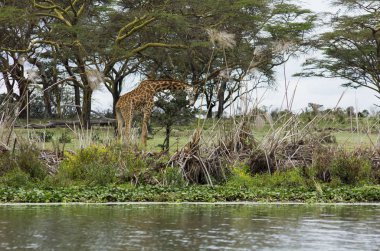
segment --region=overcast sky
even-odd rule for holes
[[[378,102],[374,92],[363,88],[355,90],[342,87],[340,85],[348,81],[340,79],[308,78],[294,78],[290,76],[302,70],[301,65],[304,59],[314,55],[305,55],[305,58],[301,57],[298,59],[293,59],[286,63],[287,75],[287,79],[290,84],[290,96],[293,92],[296,85],[297,87],[293,104],[294,111],[297,111],[307,106],[311,102],[320,104],[327,108],[332,108],[336,106],[343,92],[344,94],[338,105],[344,107],[352,106],[358,108],[358,110],[369,109],[374,108],[374,104]],[[282,103],[285,91],[285,83],[282,70],[282,72],[278,72],[278,84],[276,90],[267,91],[262,103],[263,105],[276,107],[280,107]],[[304,1],[303,7],[304,6],[314,11],[322,12],[330,10],[329,0],[315,0],[313,1]]]

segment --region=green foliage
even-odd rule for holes
[[[70,133],[65,132],[64,131],[58,139],[59,143],[71,143],[72,139],[70,135],[68,134]]]
[[[282,172],[275,172],[271,175],[267,173],[263,174],[259,174],[254,176],[253,179],[254,184],[259,187],[281,187],[285,188],[300,187],[307,186],[305,178],[302,175],[300,170],[296,168],[294,169]]]
[[[370,1],[362,0],[348,1],[343,0],[339,1],[335,1],[338,10],[336,14],[330,16],[330,20],[333,29],[321,34],[316,40],[315,46],[323,52],[325,57],[309,59],[305,64],[306,71],[298,75],[311,76],[320,76],[330,78],[338,77],[348,80],[344,86],[354,87],[352,88],[364,87],[379,93],[379,80],[378,75],[380,59],[379,51],[380,47],[379,38],[380,32],[378,18],[378,10],[380,7],[380,1]],[[348,13],[355,13],[355,15],[347,14]],[[369,3],[370,8],[366,7]]]
[[[265,173],[261,174],[257,174],[252,177],[249,173],[249,170],[242,168],[233,168],[233,174],[227,182],[227,186],[240,187],[268,187],[273,188],[280,187],[287,188],[298,187],[302,187],[307,186],[307,182],[305,178],[301,175],[301,170],[297,169],[294,169],[282,172],[274,172],[273,174]]]
[[[334,158],[333,151],[330,149],[321,147],[314,150],[312,160],[312,166],[308,168],[306,168],[306,176],[312,178],[317,178],[317,179],[322,181],[327,182],[331,180],[331,175],[330,168],[332,164]]]
[[[155,177],[154,176],[154,170],[151,169],[145,161],[137,156],[131,152],[124,152],[122,157],[120,161],[121,165],[120,171],[120,175],[121,181],[125,182],[129,182],[133,184],[146,184],[151,182],[151,178]]]
[[[0,170],[1,182],[11,185],[20,186],[27,180],[35,182],[39,182],[43,180],[48,174],[47,169],[43,162],[39,159],[40,155],[40,151],[33,145],[25,143],[20,144],[20,149],[16,150],[13,154],[8,152],[0,154]]]
[[[163,93],[158,96],[158,100],[154,103],[158,109],[153,112],[153,118],[157,124],[164,127],[166,136],[164,141],[162,145],[162,150],[169,150],[170,144],[170,137],[173,125],[182,125],[190,122],[194,117],[195,111],[189,107],[189,102],[186,98],[186,92],[178,92],[173,94],[167,93]]]
[[[239,188],[228,186],[209,187],[205,186],[170,187],[154,186],[115,186],[94,187],[81,186],[48,188],[21,188],[0,186],[0,202],[60,202],[124,202],[138,201],[145,202],[200,202],[249,201],[274,202],[278,201],[287,202],[293,202],[297,201],[302,202],[380,202],[380,186],[342,187],[335,188],[327,187],[323,187],[323,195],[320,195],[314,190],[302,187],[290,188]]]
[[[13,162],[11,154],[9,152],[5,152],[0,154],[0,176],[4,175],[6,173],[14,168],[14,162]]]
[[[16,152],[14,157],[13,160],[13,165],[28,174],[29,174],[32,179],[41,180],[42,180],[48,175],[46,167],[44,164],[40,159],[40,151],[35,145],[31,144],[24,143],[20,145],[20,149]]]
[[[241,188],[242,187],[251,187],[255,185],[252,177],[248,171],[241,167],[236,167],[232,169],[232,174],[230,178],[229,178],[227,182],[227,186],[237,187]]]
[[[360,182],[369,182],[371,177],[371,164],[369,159],[365,157],[355,155],[355,154],[342,151],[339,151],[335,157],[331,164],[331,174],[333,178],[338,178],[342,183],[352,185],[358,184]]]
[[[51,131],[47,131],[39,132],[41,131],[37,131],[32,135],[31,139],[34,140],[42,142],[51,142],[53,138],[54,134],[55,133]]]
[[[76,154],[67,153],[64,160],[59,167],[58,180],[63,184],[69,184],[73,181],[82,182],[87,185],[104,185],[116,182],[117,180],[118,162],[117,154],[110,149],[100,146],[91,146],[81,150]]]
[[[24,187],[30,184],[30,176],[26,173],[17,168],[11,170],[4,175],[0,177],[0,184],[11,187],[19,188],[20,187]]]
[[[170,186],[179,187],[183,187],[187,185],[187,183],[184,178],[184,177],[180,168],[176,167],[167,167],[163,170],[162,170],[158,176],[160,182],[163,186],[167,186],[172,187]]]

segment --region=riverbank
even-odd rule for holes
[[[380,202],[380,185],[355,187],[345,186],[335,188],[329,187],[321,187],[318,189],[314,189],[306,187],[288,188],[240,188],[225,186],[199,186],[175,187],[149,186],[118,186],[88,187],[80,186],[65,188],[22,188],[0,187],[0,203],[70,203],[74,202],[89,203],[132,202],[237,202],[284,202],[325,203],[357,203]]]

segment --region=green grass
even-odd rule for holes
[[[65,144],[65,149],[77,150],[83,146],[87,146],[91,144],[108,144],[113,143],[117,140],[114,136],[114,127],[94,127],[88,131],[72,130],[68,128],[40,129],[15,129],[16,136],[26,139],[32,137],[38,133],[43,133],[44,132],[53,134],[53,142],[36,142],[41,149],[53,150],[55,145],[52,143],[58,141],[62,134],[66,133],[71,138],[71,142]],[[331,133],[337,138],[337,144],[347,149],[353,149],[359,146],[369,147],[376,143],[380,134],[374,133],[363,133],[351,132],[346,130],[342,131],[339,131]],[[182,147],[188,142],[196,127],[196,123],[195,122],[188,125],[180,126],[175,126],[172,132],[170,141],[171,153]],[[160,145],[164,142],[165,136],[165,132],[163,128],[153,126],[153,135],[149,135],[147,149],[149,151],[160,151],[161,149]],[[218,126],[214,127],[216,120],[209,120],[205,122],[204,140],[207,142],[213,139],[213,135],[212,134],[219,130],[223,133],[224,129]],[[255,138],[260,141],[262,139],[270,132],[270,128],[268,125],[263,128],[253,128],[252,132]],[[340,125],[341,129],[347,125]],[[64,144],[60,143],[61,147]],[[226,128],[231,127],[227,125]]]
[[[371,133],[372,134],[361,133],[342,131],[338,132],[333,133],[337,140],[337,144],[347,149],[353,149],[357,147],[363,146],[364,147],[369,147],[373,146],[372,144],[376,145],[378,140],[379,134]]]

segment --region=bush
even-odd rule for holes
[[[172,167],[167,167],[160,173],[159,178],[160,183],[165,186],[181,187],[185,186],[187,182],[185,180],[182,173],[180,168]]]
[[[0,153],[0,176],[2,176],[8,172],[9,171],[13,169],[15,165],[14,164],[13,160],[12,160],[10,152],[3,152],[5,153]]]
[[[306,177],[309,178],[316,178],[324,182],[330,182],[331,180],[331,173],[330,168],[334,158],[333,159],[334,154],[332,149],[321,147],[319,147],[314,150],[312,158],[312,166],[308,168],[306,168]]]
[[[251,187],[255,185],[253,177],[250,174],[249,168],[249,167],[244,166],[240,166],[238,167],[234,167],[232,170],[232,176],[228,179],[227,184],[229,186],[240,188],[245,187]]]
[[[120,177],[123,182],[130,182],[136,185],[139,184],[156,184],[158,179],[154,176],[158,175],[157,171],[149,167],[147,162],[135,154],[131,152],[124,152],[122,157],[120,161],[121,166],[120,173]],[[152,163],[152,165],[154,164],[156,163]],[[156,161],[158,160],[153,160]]]
[[[371,163],[369,159],[363,156],[353,153],[349,153],[344,151],[340,151],[334,158],[331,165],[331,172],[332,178],[336,178],[340,180],[344,184],[354,185],[360,182],[369,183],[371,176]]]
[[[59,143],[71,143],[72,139],[68,133],[66,132],[64,132],[58,139]]]
[[[18,168],[16,168],[6,173],[4,176],[0,177],[0,183],[7,186],[12,187],[22,187],[27,186],[30,182],[30,176],[26,173],[22,171]]]
[[[41,132],[37,131],[36,134],[38,141],[45,142],[51,142],[53,138],[54,134],[54,132],[48,131]]]
[[[286,187],[290,188],[307,186],[307,181],[301,174],[301,170],[296,168],[294,169],[281,172],[274,172],[273,174],[265,173],[261,174],[257,174],[253,177],[249,175],[249,171],[244,168],[233,168],[233,175],[226,184],[236,187],[281,187]]]
[[[39,159],[40,157],[40,152],[37,148],[37,147],[32,144],[30,144],[24,143],[20,145],[20,149],[16,152],[11,165],[18,168],[28,174],[29,174],[32,179],[42,180],[46,177],[48,173],[46,168],[43,162]]]
[[[255,186],[264,187],[285,187],[289,188],[306,186],[306,180],[302,175],[300,169],[296,168],[293,169],[281,172],[275,172],[271,175],[272,174],[265,174],[255,175],[253,178],[253,182]]]
[[[117,182],[118,162],[117,154],[111,149],[100,146],[91,146],[81,150],[76,154],[66,154],[65,158],[60,165],[57,177],[60,183],[64,184],[64,185],[73,181],[77,181],[82,182],[87,185],[104,185]]]

